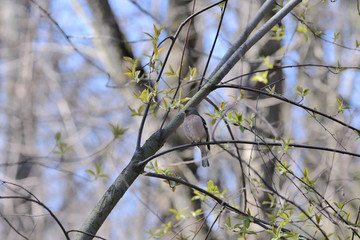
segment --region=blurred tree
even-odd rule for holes
[[[1,122],[0,206],[0,239],[90,239],[94,235],[107,239],[234,239],[342,239],[359,237],[357,230],[359,203],[356,196],[359,183],[357,167],[359,127],[359,106],[356,79],[359,74],[359,21],[356,1],[220,1],[219,5],[205,1],[131,1],[84,0],[58,1],[28,0],[4,0],[0,10],[1,76],[0,92]],[[210,168],[201,168],[198,149],[188,144],[180,127],[183,117],[182,110],[195,105],[207,122],[213,143],[210,155]],[[233,139],[241,144],[229,143]]]

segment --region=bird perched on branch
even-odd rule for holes
[[[198,111],[194,108],[188,108],[185,112],[185,119],[183,125],[184,132],[186,136],[191,142],[195,143],[209,141],[209,136],[208,131],[205,120],[199,115]],[[209,167],[209,162],[207,157],[207,153],[206,146],[204,145],[198,145],[201,151],[202,159],[202,166],[205,167]],[[207,145],[207,147],[210,151],[210,145]]]

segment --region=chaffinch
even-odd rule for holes
[[[208,131],[205,120],[199,115],[198,111],[194,108],[188,108],[185,112],[185,117],[183,125],[184,132],[186,136],[190,141],[194,143],[206,141],[209,141],[209,136]],[[200,145],[198,146],[201,151],[202,159],[202,166],[205,167],[209,167],[209,162],[207,157],[207,153],[206,146],[204,145]],[[207,146],[210,151],[210,145],[207,145]]]

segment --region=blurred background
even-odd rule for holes
[[[27,189],[52,210],[67,230],[78,228],[112,182],[127,164],[135,150],[141,116],[131,116],[132,112],[129,108],[138,109],[144,104],[134,96],[143,90],[145,81],[136,82],[124,74],[129,66],[123,57],[140,58],[138,69],[152,80],[156,79],[157,71],[149,72],[149,59],[142,54],[152,55],[153,46],[151,40],[145,33],[154,34],[153,25],[164,28],[160,36],[160,41],[176,32],[180,24],[190,15],[194,6],[196,12],[212,4],[212,1],[194,1],[152,0],[87,0],[1,0],[0,18],[0,180],[18,184]],[[356,1],[304,1],[245,55],[223,80],[235,78],[231,83],[263,90],[269,86],[284,97],[325,113],[356,128],[360,128],[359,109],[360,105],[359,62],[360,21]],[[316,180],[315,187],[324,197],[334,202],[348,202],[346,206],[355,220],[358,207],[359,177],[357,157],[307,149],[292,149],[284,155],[274,149],[275,157],[261,147],[246,145],[239,146],[241,158],[257,172],[258,176],[244,164],[243,172],[238,160],[214,145],[210,153],[210,168],[200,168],[200,151],[196,148],[172,152],[156,159],[160,168],[168,168],[182,178],[204,188],[211,179],[222,191],[228,188],[225,198],[243,211],[245,206],[260,218],[269,220],[266,215],[272,211],[262,203],[269,200],[268,193],[259,176],[275,187],[278,192],[306,209],[311,197],[301,194],[293,178],[285,179],[275,167],[274,157],[289,162],[295,174],[302,178],[303,169],[308,168],[311,178]],[[194,191],[179,185],[173,193],[168,183],[141,175],[121,200],[97,234],[105,239],[145,239],[151,236],[147,231],[153,232],[172,221],[172,234],[162,234],[161,239],[176,239],[176,232],[193,236],[191,232],[201,229],[196,239],[204,239],[219,212],[219,208],[211,212],[215,203],[209,199],[193,201]],[[312,145],[359,153],[356,135],[352,130],[323,117],[309,118],[310,114],[299,107],[249,92],[242,99],[240,90],[223,88],[212,92],[197,108],[207,122],[212,140],[228,140],[230,136],[222,121],[211,117],[215,110],[211,102],[220,108],[221,101],[226,103],[224,113],[231,111],[243,113],[246,119],[256,113],[255,133],[268,141],[291,138],[292,143]],[[168,61],[174,70],[178,69],[186,41],[181,79],[189,76],[189,67],[198,69],[194,80],[182,82],[182,97],[190,97],[197,92],[197,83],[209,59],[208,76],[247,25],[264,1],[241,0],[228,2],[213,54],[209,56],[220,21],[221,9],[217,5],[194,18],[187,37],[188,24],[183,28]],[[64,235],[55,221],[41,206],[22,199],[0,199],[0,239],[63,239]],[[151,110],[145,125],[142,142],[161,126],[166,112],[159,97],[158,106]],[[238,237],[234,231],[222,228],[229,216],[234,224],[239,220],[226,211],[211,229],[210,239],[234,239]],[[29,193],[18,187],[3,183],[0,187],[0,195],[29,197]],[[168,140],[163,150],[188,142],[180,127]],[[344,226],[331,223],[330,216],[322,225],[326,231],[345,236],[350,233]],[[253,132],[240,130],[238,126],[230,125],[235,139],[258,140]],[[175,89],[179,78],[163,75],[159,84],[160,90]],[[184,209],[184,215],[202,208],[200,220],[190,217],[178,219],[169,209]],[[129,129],[120,138],[114,140],[110,124]],[[314,229],[307,229],[305,223],[288,226],[312,236]],[[252,73],[274,67],[267,73],[268,84],[253,80],[265,72]],[[311,92],[303,98],[296,94],[298,85]],[[343,114],[339,113],[337,98],[347,107]],[[163,59],[170,44],[168,39],[161,45],[166,47],[159,58]],[[261,234],[246,239],[265,239],[263,230],[256,228]],[[173,109],[165,121],[169,121],[180,109]],[[202,217],[210,213],[210,217],[201,225]],[[260,25],[273,15],[269,14]]]

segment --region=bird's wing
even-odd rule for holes
[[[209,139],[209,135],[207,126],[206,122],[203,117],[202,117],[199,115],[203,123],[203,125],[205,129],[207,137],[206,140],[208,143]],[[207,145],[207,146],[210,151],[210,145]]]

